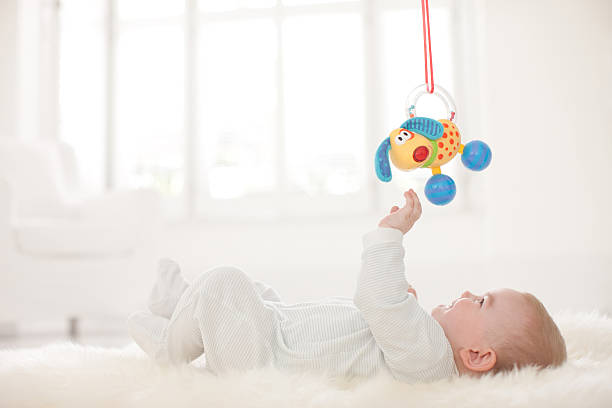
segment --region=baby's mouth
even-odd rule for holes
[[[438,305],[448,310],[449,309],[451,309],[455,304],[458,300],[459,299],[454,299],[456,300],[452,301],[450,305]]]
[[[451,304],[448,305],[442,304],[439,305],[436,307],[444,310],[448,310],[452,309],[452,308],[459,299],[456,299],[452,301]]]

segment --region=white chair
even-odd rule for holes
[[[72,149],[63,143],[40,142],[36,143],[6,142],[0,144],[0,323],[38,322],[52,319],[109,318],[122,318],[140,306],[134,290],[149,281],[157,259],[146,254],[145,244],[157,235],[161,217],[161,198],[154,190],[135,190],[112,192],[91,197],[84,196],[79,190],[77,162]]]

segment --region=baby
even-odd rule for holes
[[[377,228],[363,236],[362,264],[354,298],[334,297],[315,302],[284,304],[275,291],[264,283],[252,280],[236,267],[218,267],[203,273],[190,286],[185,282],[176,264],[168,260],[161,261],[157,281],[149,298],[149,312],[138,312],[129,317],[128,324],[131,336],[149,356],[161,362],[188,363],[205,353],[206,368],[214,374],[272,365],[280,368],[324,371],[333,375],[370,377],[384,369],[398,380],[407,382],[428,381],[464,374],[475,375],[505,371],[528,365],[540,367],[558,366],[566,360],[565,342],[558,329],[542,304],[532,294],[506,289],[496,289],[478,296],[466,291],[449,305],[436,306],[429,315],[417,302],[417,295],[405,278],[402,239],[421,215],[421,205],[413,190],[404,193],[406,203],[403,208],[393,207]]]

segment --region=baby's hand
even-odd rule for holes
[[[415,290],[411,285],[407,290],[407,292],[412,293],[418,301],[418,296]]]
[[[420,202],[415,192],[411,189],[403,194],[406,200],[406,204],[401,208],[394,206],[391,209],[389,214],[380,221],[379,227],[390,228],[394,228],[399,230],[404,234],[410,230],[416,221],[420,218],[422,210]]]

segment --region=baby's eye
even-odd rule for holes
[[[484,298],[482,298],[482,300],[481,298],[479,302],[481,306],[481,308],[484,303]]]

